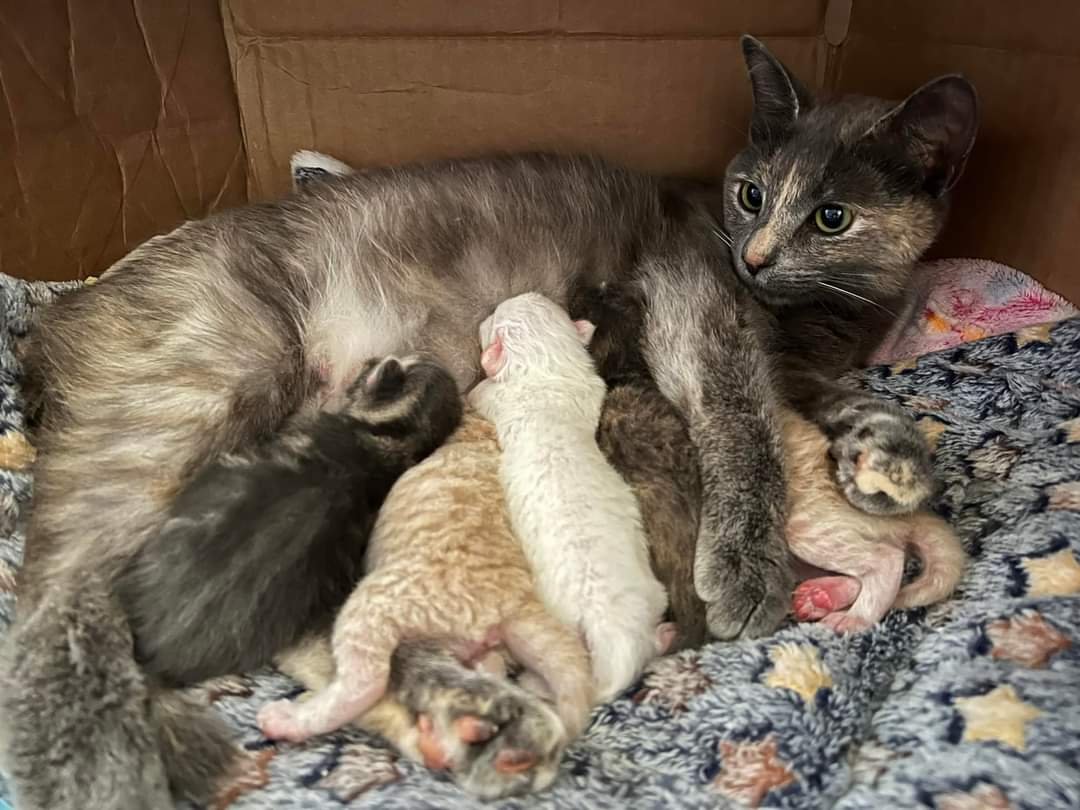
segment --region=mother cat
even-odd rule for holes
[[[699,189],[638,175],[591,159],[538,156],[454,162],[367,172],[319,184],[302,196],[227,211],[153,239],[114,266],[99,283],[64,298],[43,316],[31,370],[49,399],[42,422],[18,618],[5,647],[3,706],[5,762],[21,808],[171,808],[170,790],[187,791],[225,760],[221,733],[169,688],[167,671],[150,683],[133,658],[130,626],[112,592],[112,581],[143,541],[157,530],[168,505],[207,459],[270,436],[288,415],[335,394],[368,357],[406,351],[430,351],[449,366],[464,389],[477,375],[476,325],[503,299],[532,289],[563,303],[573,288],[631,284],[645,300],[640,338],[650,372],[685,418],[701,462],[704,497],[694,575],[714,635],[729,638],[769,633],[786,612],[792,583],[782,532],[783,474],[773,406],[781,395],[769,356],[773,343],[785,348],[783,368],[802,369],[804,351],[854,360],[852,324],[876,313],[864,300],[899,296],[913,263],[935,236],[944,212],[944,196],[959,176],[975,134],[974,94],[956,77],[937,80],[897,106],[874,100],[849,100],[817,107],[777,61],[749,37],[743,42],[756,98],[749,147],[734,160],[723,188]],[[841,481],[859,464],[874,463],[901,485],[926,485],[926,452],[908,418],[878,402],[832,388],[825,374],[797,399],[808,415],[832,431]],[[402,685],[446,675],[403,657]],[[858,505],[887,512],[898,504],[885,492]],[[735,235],[733,251],[717,236],[720,221]],[[176,619],[213,627],[214,615],[183,616]],[[836,328],[827,315],[835,312],[850,323]],[[211,564],[202,588],[214,588]]]

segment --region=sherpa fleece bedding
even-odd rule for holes
[[[857,374],[860,385],[911,410],[936,448],[937,469],[944,486],[937,508],[961,533],[973,560],[957,598],[928,610],[896,611],[873,631],[845,638],[813,625],[792,626],[757,642],[720,643],[660,660],[620,699],[597,710],[587,733],[569,750],[556,785],[544,794],[506,801],[496,807],[609,808],[736,807],[985,810],[1080,808],[1080,317],[1049,325],[1034,325]],[[345,731],[297,746],[273,746],[260,737],[253,720],[262,702],[297,692],[296,684],[269,670],[217,680],[204,694],[232,722],[249,754],[244,774],[219,797],[218,808],[368,808],[407,810],[481,807],[443,777],[399,758],[381,742],[356,731]],[[10,622],[22,540],[16,517],[30,495],[32,450],[22,432],[15,344],[24,335],[31,311],[74,286],[27,283],[0,277],[0,627]]]

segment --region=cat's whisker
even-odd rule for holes
[[[733,247],[733,239],[725,231],[717,227],[713,227],[711,230],[716,237],[726,245],[729,247]]]
[[[868,298],[841,287],[818,280],[816,283],[821,286],[856,300],[864,302],[896,318],[898,317],[897,313],[878,303]]]

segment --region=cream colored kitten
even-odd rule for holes
[[[841,633],[866,629],[879,621],[890,608],[926,606],[950,596],[965,569],[966,555],[957,535],[944,520],[926,511],[894,516],[868,514],[852,506],[833,478],[829,458],[829,441],[819,428],[786,408],[780,415],[784,441],[788,497],[787,537],[791,552],[801,560],[822,569],[844,575],[815,577],[798,584],[793,597],[794,613],[799,620],[819,620]],[[914,581],[901,588],[906,552],[911,550],[921,558],[924,570]],[[854,482],[870,496],[876,488],[891,485],[867,467],[865,476],[857,469]]]

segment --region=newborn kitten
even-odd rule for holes
[[[664,590],[651,572],[638,504],[631,490],[601,455],[595,437],[606,388],[592,365],[586,348],[594,328],[588,321],[572,322],[563,309],[540,294],[529,293],[506,300],[481,324],[482,366],[488,377],[470,393],[470,401],[495,424],[503,452],[500,470],[512,524],[531,564],[541,596],[555,615],[583,631],[591,654],[594,681],[599,699],[608,700],[631,684],[646,662],[669,647],[674,628],[660,624],[667,602]]]
[[[390,358],[369,365],[345,393],[340,413],[304,411],[293,416],[275,437],[242,453],[225,454],[202,469],[175,501],[161,530],[147,540],[120,575],[116,588],[133,627],[137,655],[145,669],[163,681],[185,684],[261,666],[317,625],[328,622],[359,579],[366,541],[381,501],[400,474],[433,451],[458,424],[462,405],[453,377],[439,365],[415,358]],[[183,616],[214,616],[213,625],[183,620]]]
[[[577,735],[585,725],[591,703],[589,660],[576,630],[549,615],[536,593],[527,561],[510,527],[499,477],[499,449],[494,427],[477,414],[467,413],[461,426],[439,450],[401,477],[386,499],[371,536],[365,561],[365,575],[336,618],[333,632],[334,680],[305,702],[276,701],[259,711],[259,726],[268,737],[295,741],[334,730],[358,718],[385,695],[393,652],[403,641],[428,638],[451,642],[459,658],[468,661],[482,660],[493,647],[504,644],[515,659],[542,679],[553,697],[568,738]],[[526,769],[535,763],[513,751],[504,751],[504,762],[495,761],[496,768]],[[548,754],[543,787],[552,780],[565,737]]]
[[[666,589],[669,603],[667,616],[675,625],[676,633],[668,652],[702,645],[707,638],[706,610],[693,585],[693,567],[701,499],[698,459],[683,419],[659,390],[648,369],[639,344],[644,305],[640,292],[629,286],[579,289],[570,294],[569,312],[594,323],[596,330],[588,346],[598,372],[608,385],[597,433],[597,443],[609,462],[632,488],[638,501],[654,574]]]
[[[922,607],[946,598],[953,592],[964,570],[966,555],[958,538],[946,521],[928,512],[892,516],[868,514],[851,505],[830,473],[829,441],[819,428],[790,410],[782,409],[780,414],[785,450],[788,498],[787,540],[791,551],[798,558],[820,568],[846,575],[817,577],[798,584],[793,597],[793,610],[798,620],[819,620],[840,633],[866,629],[879,621],[890,608]],[[901,588],[907,550],[920,556],[924,569],[914,581]],[[854,480],[870,494],[877,485],[872,468],[866,467],[863,481],[857,471]]]

